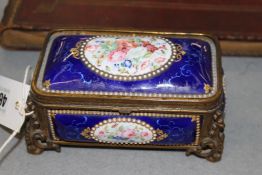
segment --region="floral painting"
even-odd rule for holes
[[[126,143],[131,144],[133,143],[142,144],[151,142],[156,139],[156,135],[154,134],[155,132],[152,127],[143,125],[138,122],[117,121],[119,122],[109,122],[98,125],[96,127],[92,128],[93,130],[91,134],[92,138],[93,138],[98,141],[102,142],[111,143]]]
[[[159,38],[155,37],[145,37],[139,36],[133,37],[129,36],[119,37],[100,37],[94,38],[88,41],[85,46],[83,53],[86,60],[94,67],[100,71],[102,71],[112,75],[123,76],[137,76],[147,74],[160,68],[168,62],[172,55],[172,48],[170,44],[164,39]]]

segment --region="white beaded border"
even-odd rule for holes
[[[147,144],[152,142],[156,140],[157,136],[156,132],[153,127],[146,123],[142,121],[137,119],[127,118],[111,118],[113,119],[102,120],[104,121],[100,122],[91,128],[90,136],[95,140],[100,143],[117,144],[126,144],[130,145],[135,144]],[[113,123],[114,122],[124,122],[137,124],[146,128],[153,134],[152,139],[149,140],[144,142],[119,142],[113,142],[101,140],[94,135],[95,130],[99,128],[99,127],[109,123]]]
[[[132,37],[128,35],[97,35],[99,36],[91,37],[85,41],[81,42],[80,46],[79,51],[80,58],[85,65],[91,70],[103,77],[110,79],[121,81],[132,81],[148,79],[149,78],[158,75],[162,72],[168,69],[173,63],[173,62],[177,62],[176,57],[177,53],[178,55],[177,50],[175,44],[168,40],[168,39],[160,37],[153,37],[156,38],[163,40],[170,45],[171,49],[171,55],[167,62],[159,68],[153,71],[149,72],[145,74],[137,75],[133,76],[133,75],[126,76],[122,75],[114,75],[107,72],[101,70],[97,68],[91,63],[88,60],[85,56],[84,51],[85,46],[91,41],[97,38],[108,37]],[[153,38],[152,36],[142,36],[144,37],[148,37]]]
[[[194,122],[195,120],[196,124],[196,130],[195,141],[191,144],[175,144],[171,146],[194,146],[199,145],[200,141],[200,132],[201,128],[200,119],[200,115],[194,115],[190,114],[186,115],[176,114],[164,114],[156,113],[136,112],[131,112],[130,115],[135,116],[157,117],[162,118],[191,118],[191,121]],[[60,139],[56,136],[52,118],[54,118],[56,114],[63,114],[82,115],[111,115],[120,116],[119,112],[98,111],[91,111],[71,110],[47,110],[48,118],[50,129],[51,134],[52,138],[56,141],[60,141]],[[168,145],[162,145],[165,146],[170,146]]]
[[[144,93],[120,92],[114,92],[94,91],[80,91],[60,90],[52,90],[45,88],[41,83],[42,89],[42,90],[49,93],[66,94],[71,94],[90,95],[108,95],[123,96],[127,96],[146,97],[151,97],[170,98],[190,98],[194,99],[203,98],[208,98],[214,96],[217,91],[217,59],[216,61],[217,54],[216,56],[217,53],[215,45],[213,42],[211,44],[209,39],[201,38],[201,40],[208,42],[210,45],[211,50],[212,66],[212,80],[213,84],[212,85],[212,89],[209,93],[205,94],[168,94],[148,93]]]
[[[58,140],[59,140],[56,136],[53,122],[52,117],[55,117],[56,113],[55,113],[51,110],[47,110],[49,125],[50,127],[49,126],[51,134],[51,135],[53,139],[57,141]]]

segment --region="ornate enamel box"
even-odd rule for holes
[[[36,154],[49,149],[60,150],[61,145],[130,148],[157,149],[175,149],[185,150],[188,155],[192,153],[212,161],[220,160],[223,149],[224,136],[223,132],[224,126],[223,117],[224,103],[223,80],[220,53],[216,40],[210,36],[201,34],[192,34],[149,32],[111,31],[79,31],[60,30],[50,33],[43,50],[33,78],[30,97],[28,101],[28,109],[33,110],[34,114],[28,117],[26,127],[26,139],[28,152]]]

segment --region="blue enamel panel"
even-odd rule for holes
[[[54,39],[50,49],[46,66],[43,78],[43,82],[49,80],[50,82],[50,89],[53,90],[85,91],[119,92],[149,93],[184,94],[206,94],[205,87],[207,85],[212,87],[213,84],[212,79],[212,69],[211,48],[208,42],[199,39],[185,38],[166,38],[172,43],[181,45],[182,49],[185,53],[180,61],[174,63],[166,70],[155,76],[142,80],[122,81],[109,79],[101,76],[88,68],[81,59],[77,59],[73,57],[70,51],[79,41],[83,41],[94,36],[80,35],[75,35],[69,36],[60,36]],[[131,64],[128,62],[127,67]]]
[[[171,117],[156,117],[134,116],[128,116],[130,118],[140,120],[152,126],[154,130],[161,129],[163,133],[168,134],[166,138],[160,141],[156,140],[150,144],[161,145],[165,145],[186,144],[192,144],[195,142],[196,134],[196,121],[192,121],[192,118],[188,117],[179,118],[179,117],[175,118]],[[105,116],[91,115],[61,114],[56,114],[52,120],[55,130],[56,137],[60,139],[65,141],[86,142],[96,142],[93,138],[88,139],[81,135],[82,131],[87,128],[91,128],[100,122],[110,119],[115,118],[122,118],[127,116]]]

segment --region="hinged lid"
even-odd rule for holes
[[[46,46],[42,54],[42,58],[38,66],[33,84],[33,91],[36,96],[60,98],[64,98],[68,97],[73,98],[85,99],[86,102],[92,99],[99,99],[109,103],[113,100],[126,99],[130,101],[143,100],[148,101],[171,102],[200,102],[209,99],[215,99],[219,96],[221,89],[221,65],[217,46],[214,40],[208,36],[200,34],[184,34],[166,33],[140,32],[107,32],[73,31],[56,31],[51,34],[46,42]]]

